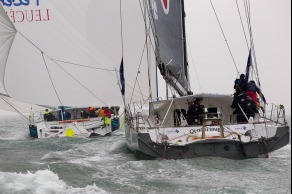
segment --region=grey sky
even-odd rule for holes
[[[251,20],[257,60],[263,93],[264,93],[269,103],[284,104],[288,113],[291,114],[291,0],[250,0],[251,6]],[[197,93],[201,92],[195,72],[193,62],[195,63],[196,70],[203,92],[208,93],[233,93],[233,84],[237,74],[236,68],[230,55],[209,0],[186,0],[187,26],[187,33],[188,43],[190,47],[189,52],[190,69],[192,89]],[[248,50],[244,36],[235,0],[212,0],[213,3],[231,49],[240,73],[244,73],[246,67],[248,55]],[[245,16],[243,2],[243,0],[238,0],[242,16]]]

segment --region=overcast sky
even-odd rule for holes
[[[196,93],[211,93],[232,94],[234,81],[237,75],[237,67],[242,74],[246,67],[248,51],[236,3],[236,0],[212,0],[227,40],[235,60],[235,65],[232,59],[224,39],[210,2],[209,0],[185,0],[185,4],[187,17],[186,22],[188,46],[188,56],[190,64],[190,73],[192,90]],[[267,99],[268,103],[283,104],[286,106],[287,113],[291,115],[291,0],[250,0],[251,6],[251,18],[252,28],[261,83],[263,92]],[[238,1],[244,24],[246,24],[243,0]],[[0,113],[7,113],[2,111],[0,109]]]
[[[285,105],[287,113],[291,115],[291,0],[250,0],[251,6],[251,21],[257,60],[262,88],[264,94],[269,103],[281,104]],[[221,31],[213,10],[210,0],[185,0],[187,17],[186,21],[187,25],[187,36],[189,48],[189,54],[191,81],[192,88],[195,93],[200,93],[202,91],[206,93],[233,93],[233,87],[234,81],[237,75],[237,71],[225,42]],[[237,7],[236,0],[214,0],[212,1],[229,45],[240,73],[244,73],[246,67],[248,55],[248,49],[242,27]],[[239,6],[245,25],[246,23],[243,0],[238,0]]]

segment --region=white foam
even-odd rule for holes
[[[19,140],[28,139],[29,137],[29,131],[28,126],[23,120],[16,116],[9,116],[5,115],[5,116],[0,118],[0,139],[3,140]]]
[[[84,194],[102,194],[109,193],[99,188],[95,185],[89,186],[89,185],[84,188],[76,188],[69,186],[63,181],[59,179],[58,175],[49,170],[41,170],[34,173],[28,172],[26,174],[18,173],[10,173],[0,172],[0,193],[22,193],[41,194],[39,193],[46,194],[57,194],[61,193]]]
[[[83,155],[77,158],[77,157],[74,158],[66,162],[70,163],[79,164],[83,166],[95,166],[97,161],[98,162],[106,162],[115,161],[120,159],[123,158],[120,154],[120,150],[124,147],[126,146],[126,142],[124,140],[120,140],[110,145],[99,145],[99,149],[95,148],[97,147],[94,147],[78,148],[82,150],[86,153],[87,156]]]
[[[27,128],[27,131],[23,130],[15,131],[0,131],[0,139],[3,140],[25,140],[29,138],[29,133]]]

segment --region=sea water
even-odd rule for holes
[[[187,194],[192,193],[217,193],[221,194],[230,193],[240,194],[249,193],[291,193],[291,144],[273,153],[271,158],[265,159],[234,160],[219,158],[201,158],[185,160],[156,160],[150,161],[136,160],[131,153],[127,152],[124,135],[122,131],[112,136],[108,137],[93,139],[60,138],[42,139],[31,139],[28,135],[28,129],[24,122],[17,116],[0,116],[0,194],[64,194],[68,193],[79,194],[96,194],[111,193],[115,194],[128,193],[166,194],[173,193]]]

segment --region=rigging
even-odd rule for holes
[[[28,120],[29,120],[28,118],[23,115],[25,114],[23,114],[11,103],[9,101],[7,98],[8,98],[8,96],[0,94],[1,99],[6,103],[12,108],[16,111],[16,112],[22,119],[27,125],[29,125]]]
[[[250,4],[250,0],[243,0],[244,2],[245,9],[248,26],[248,29],[250,37],[251,50],[252,50],[254,61],[255,70],[254,74],[255,73],[258,85],[260,88],[261,90],[261,83],[259,77],[259,72],[257,63],[257,59],[255,49],[253,34],[252,30],[251,19],[251,11],[250,13],[251,8]]]
[[[219,25],[225,41],[229,50],[231,56],[237,71],[238,75],[240,74],[238,67],[235,61],[234,57],[232,53],[231,48],[228,42],[222,26],[218,16],[215,8],[213,4],[212,0],[210,0],[210,2],[214,12]]]
[[[87,66],[70,62],[54,59],[49,56],[40,48],[35,44],[19,31],[17,30],[18,33],[31,44],[38,50],[40,51],[44,61],[46,67],[46,71],[49,73],[50,78],[51,82],[53,85],[54,90],[57,96],[60,103],[62,104],[61,100],[54,85],[51,77],[49,72],[48,72],[48,68],[45,61],[44,56],[48,57],[48,59],[49,59],[54,63],[61,69],[66,73],[79,84],[93,96],[103,104],[106,106],[109,106],[96,95],[86,87],[76,78],[62,67],[59,63],[64,63],[68,64],[82,67],[89,68],[111,72],[116,72],[116,70],[107,69],[103,68],[96,68],[91,66]],[[143,93],[142,95],[141,90],[139,91],[135,89],[133,90],[137,92],[137,93],[141,93],[141,94],[143,98],[144,95],[146,97]],[[126,82],[126,85],[130,87],[130,88],[134,88],[130,84]],[[134,95],[135,97],[140,98],[142,98],[141,97],[137,97],[137,95]],[[126,93],[130,94],[129,92]]]
[[[237,7],[239,15],[241,22],[242,27],[246,42],[248,50],[250,49],[250,48],[247,38],[246,32],[244,26],[243,21],[240,10],[238,2],[238,0],[236,0]]]

